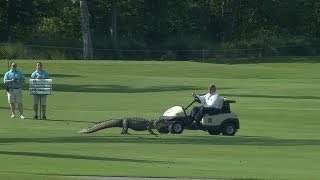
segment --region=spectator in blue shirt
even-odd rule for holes
[[[9,71],[5,73],[4,78],[4,82],[6,86],[8,101],[9,105],[10,103],[11,114],[11,118],[15,118],[15,103],[17,103],[20,114],[20,118],[23,119],[25,118],[23,114],[23,108],[22,101],[23,97],[21,87],[22,89],[22,84],[23,84],[25,80],[24,76],[21,72],[17,70],[17,63],[13,62],[10,65],[11,69]]]
[[[42,119],[46,119],[46,102],[47,96],[45,95],[33,95],[33,105],[35,116],[34,114],[34,119],[38,119],[38,106],[39,102],[41,102],[42,114]],[[31,75],[31,79],[48,79],[49,77],[48,73],[44,70],[43,71],[43,67],[42,62],[37,62],[36,65],[36,69]]]

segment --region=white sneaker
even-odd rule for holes
[[[13,114],[12,113],[11,118],[15,118],[15,115]]]
[[[20,115],[21,120],[22,119],[24,119],[26,118],[22,115]]]

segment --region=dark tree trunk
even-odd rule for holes
[[[18,3],[14,0],[10,0],[8,1],[7,18],[7,41],[9,42],[14,41],[14,36],[12,31],[12,27],[16,24],[16,10],[17,8],[16,3]]]
[[[113,45],[116,49],[118,44],[117,39],[117,2],[116,0],[112,0],[112,24],[110,30],[112,40],[113,44]]]
[[[224,39],[229,41],[233,39],[234,37],[235,28],[237,19],[237,15],[239,14],[241,0],[223,0],[222,5],[222,17],[223,15],[226,19],[227,24],[226,25],[226,32],[224,38]]]
[[[93,52],[91,34],[90,29],[89,14],[87,2],[86,0],[80,0],[81,21],[81,26],[83,38],[83,58],[86,59],[93,59]]]
[[[237,16],[239,12],[240,6],[240,1],[242,0],[234,0],[233,3],[232,7],[231,22],[229,33],[229,38],[232,39],[234,38],[234,34],[236,22],[237,20]]]

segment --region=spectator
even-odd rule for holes
[[[33,107],[35,115],[34,114],[34,119],[38,119],[39,118],[38,113],[39,101],[42,109],[42,119],[46,120],[46,102],[47,96],[45,95],[33,95]],[[31,79],[48,79],[49,77],[48,73],[44,70],[43,71],[43,67],[42,62],[37,62],[36,65],[36,69],[31,75]]]
[[[23,97],[22,92],[22,85],[24,82],[25,81],[24,76],[21,72],[17,70],[17,63],[13,62],[10,65],[11,69],[7,72],[5,73],[4,78],[4,84],[5,82],[7,92],[8,102],[10,104],[11,114],[11,118],[15,118],[15,104],[17,103],[20,114],[20,118],[23,119],[25,118],[23,114],[23,108],[22,101]]]

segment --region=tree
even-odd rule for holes
[[[237,19],[240,7],[240,4],[241,0],[234,0],[232,6],[231,20],[230,25],[229,33],[227,37],[229,39],[233,39],[234,37],[235,26]]]
[[[113,43],[113,45],[116,49],[117,47],[117,43],[118,45],[117,38],[117,2],[116,0],[112,0],[112,23],[110,29],[111,38]]]
[[[7,25],[8,39],[7,37],[8,42],[10,42],[14,40],[14,35],[13,37],[12,29],[16,22],[16,4],[15,0],[9,0],[8,3],[7,17],[8,17],[7,21]]]
[[[93,52],[91,35],[89,18],[89,14],[87,2],[86,0],[79,0],[80,2],[81,21],[81,26],[83,37],[83,58],[86,59],[93,59]]]

